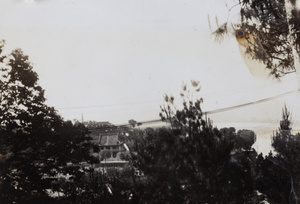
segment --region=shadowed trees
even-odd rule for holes
[[[0,55],[1,74],[0,87],[0,199],[0,203],[47,203],[59,201],[63,203],[94,203],[98,202],[125,203],[250,203],[257,203],[265,196],[271,203],[296,203],[299,197],[299,134],[293,135],[291,131],[290,113],[284,108],[279,131],[273,135],[272,144],[276,152],[265,157],[261,155],[257,156],[252,146],[256,139],[254,132],[247,130],[241,130],[237,132],[234,128],[214,128],[211,121],[203,114],[201,107],[202,99],[193,98],[200,90],[199,82],[192,81],[193,92],[189,92],[184,84],[182,94],[183,101],[181,109],[175,106],[175,98],[171,96],[165,96],[165,104],[161,109],[161,119],[168,123],[167,127],[154,129],[150,128],[143,130],[134,128],[138,124],[132,120],[125,142],[130,142],[129,148],[131,152],[122,157],[144,174],[140,176],[133,175],[136,169],[128,165],[121,173],[113,172],[109,177],[104,175],[88,164],[97,162],[91,155],[93,146],[90,142],[89,132],[86,126],[78,122],[74,123],[62,119],[53,108],[45,104],[44,91],[38,84],[38,76],[33,70],[28,58],[21,50],[17,49],[9,55]],[[49,192],[59,193],[60,198],[55,199],[47,197]],[[4,45],[2,41],[0,52]],[[262,195],[256,193],[257,189]]]
[[[261,154],[257,159],[256,167],[257,175],[257,187],[259,191],[267,196],[267,200],[272,203],[298,203],[299,197],[299,187],[300,180],[299,176],[300,170],[300,163],[299,159],[300,153],[300,145],[299,147],[300,136],[298,132],[295,136],[291,131],[291,115],[286,106],[283,107],[282,114],[282,118],[279,129],[272,137],[272,145],[275,151],[274,154],[270,153],[270,154],[264,157]]]
[[[56,180],[58,175],[64,175],[68,174],[72,179],[80,175],[78,163],[84,161],[95,161],[89,154],[90,145],[89,141],[88,130],[82,125],[64,121],[57,113],[54,108],[50,107],[45,104],[44,90],[38,84],[38,74],[34,72],[31,64],[27,56],[19,49],[14,50],[8,55],[3,55],[4,41],[0,43],[0,61],[1,65],[0,74],[0,145],[0,184],[1,192],[0,199],[1,203],[7,203],[16,202],[21,203],[32,202],[36,199],[47,197],[46,189],[50,189],[52,180]]]
[[[203,114],[201,108],[202,99],[198,99],[194,101],[191,97],[193,93],[187,91],[186,86],[183,86],[183,109],[176,109],[174,103],[174,97],[165,96],[166,105],[162,109],[161,116],[163,121],[171,122],[169,127],[154,129],[146,129],[143,137],[137,142],[137,154],[134,161],[137,168],[141,170],[145,175],[144,186],[148,186],[141,193],[140,199],[147,202],[182,203],[242,203],[253,198],[254,193],[252,175],[252,161],[240,151],[240,154],[235,153],[234,144],[232,138],[236,136],[235,130],[229,132],[229,137],[219,130],[213,127],[210,119],[203,119]],[[199,92],[200,87],[198,82],[192,81],[195,92]],[[255,158],[256,152],[253,157]]]

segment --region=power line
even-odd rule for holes
[[[213,110],[209,111],[205,111],[202,113],[207,114],[214,114],[227,111],[232,110],[243,107],[269,101],[279,98],[292,93],[300,92],[300,90],[293,90],[295,91],[291,91],[287,92],[274,96],[262,99],[255,101],[250,102],[237,105]],[[129,127],[131,125],[128,123],[124,123],[126,124],[113,125],[115,126],[107,127],[102,127],[90,129],[91,130],[102,130],[113,129],[115,130],[119,128],[125,127]],[[161,122],[163,123],[164,122],[160,119],[152,119],[154,120],[141,121],[138,123],[145,124]]]
[[[233,106],[223,108],[209,111],[202,112],[205,114],[213,114],[227,111],[242,107],[256,104],[269,101],[274,99],[279,98],[292,93],[299,92],[300,90],[293,90],[295,91],[290,91],[285,93],[270,97],[255,101],[241,104]]]
[[[148,101],[132,102],[124,103],[108,104],[98,105],[84,106],[62,107],[56,108],[60,110],[79,109],[98,108],[112,107],[125,106],[136,105],[154,103],[159,101],[157,100],[153,100],[152,101]],[[220,92],[216,92],[212,93],[209,90],[205,92],[211,93],[209,95],[210,96],[208,96],[204,94],[205,98],[210,98],[217,95],[218,96],[227,95],[232,92],[238,93],[242,91],[242,92],[249,91],[254,91],[257,89],[265,88],[266,86],[263,84],[262,84],[257,87],[253,88],[247,87],[245,91],[245,89],[241,90],[235,89],[228,90],[224,92],[225,91]],[[290,80],[281,82],[279,83],[283,84],[292,83],[290,82],[297,78],[295,77]],[[275,84],[278,82],[272,82],[272,84],[269,84],[270,86]]]

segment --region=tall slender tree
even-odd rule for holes
[[[272,145],[277,154],[272,161],[281,168],[285,170],[285,173],[289,175],[290,183],[290,199],[297,203],[300,197],[300,176],[299,178],[300,170],[300,149],[299,145],[300,137],[300,132],[295,135],[291,133],[291,120],[290,113],[285,105],[282,112],[282,119],[280,122],[280,126],[279,131],[274,134],[272,138]]]

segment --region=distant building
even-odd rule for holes
[[[126,155],[128,152],[125,147],[125,146],[124,142],[120,142],[119,139],[119,134],[117,133],[107,133],[103,134],[99,135],[98,143],[100,151],[99,154],[100,165],[102,166],[109,167],[121,167],[125,165],[125,164],[129,162],[125,160]]]
[[[109,129],[109,127],[113,127],[114,125],[107,121],[98,122],[96,121],[84,121],[83,124],[90,129],[95,129],[99,128],[97,129],[101,128],[101,129],[105,128]]]

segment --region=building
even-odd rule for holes
[[[119,138],[119,134],[117,133],[112,133],[99,134],[98,140],[99,150],[100,148],[99,155],[100,164],[101,166],[110,167],[121,167],[128,163],[128,159],[126,159],[127,155],[129,155],[129,151],[126,149],[126,145],[125,143],[120,141]]]

